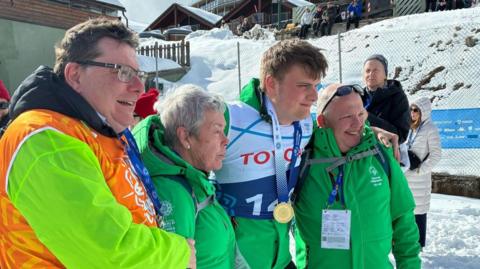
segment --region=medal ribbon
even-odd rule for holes
[[[153,204],[156,214],[157,224],[160,228],[162,220],[161,210],[160,212],[161,204],[156,191],[154,185],[146,168],[141,160],[140,154],[134,138],[132,134],[128,128],[121,133],[126,140],[120,139],[125,144],[127,153],[131,162],[135,172],[142,182],[144,186],[148,196]]]
[[[280,125],[276,116],[276,114],[272,104],[271,104],[267,98],[267,106],[268,112],[272,119],[273,136],[274,144],[275,166],[275,174],[278,200],[278,204],[284,202],[289,202],[288,191],[288,185],[286,175],[286,167],[284,157],[283,159],[284,154],[281,134],[280,129]],[[295,165],[300,148],[300,145],[302,136],[302,132],[299,121],[293,122],[294,128],[294,134],[293,139],[294,145],[292,150],[289,175],[290,180],[293,184],[297,180],[293,178]]]

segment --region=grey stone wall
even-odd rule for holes
[[[480,177],[470,176],[458,176],[440,173],[432,175],[432,192],[437,193],[470,197],[475,198],[480,198]]]

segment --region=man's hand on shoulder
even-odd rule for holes
[[[381,143],[387,147],[389,147],[393,146],[394,155],[396,160],[400,161],[399,139],[398,135],[395,134],[387,131],[383,129],[377,127],[371,126],[371,128],[375,134],[376,134],[378,139]]]

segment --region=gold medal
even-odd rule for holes
[[[274,209],[273,214],[275,220],[280,223],[287,223],[293,218],[294,214],[293,209],[290,203],[282,202],[278,204],[277,204]]]

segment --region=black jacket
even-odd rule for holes
[[[410,120],[409,103],[407,97],[402,88],[400,82],[393,80],[388,80],[386,84],[383,88],[379,88],[375,91],[371,92],[365,89],[366,94],[364,98],[364,102],[367,106],[367,110],[369,113],[368,120],[372,126],[378,127],[398,135],[399,137],[399,143],[403,143],[406,139],[410,126]]]
[[[0,120],[0,139],[1,137],[2,136],[4,132],[7,127],[8,121],[9,123],[10,118],[8,114],[7,114],[2,118]]]
[[[106,136],[113,137],[117,136],[114,130],[103,121],[91,105],[79,94],[74,90],[61,78],[56,75],[51,68],[44,66],[40,66],[29,76],[23,81],[12,97],[9,112],[12,121],[22,113],[34,109],[45,109],[57,112],[82,121],[98,132]]]

